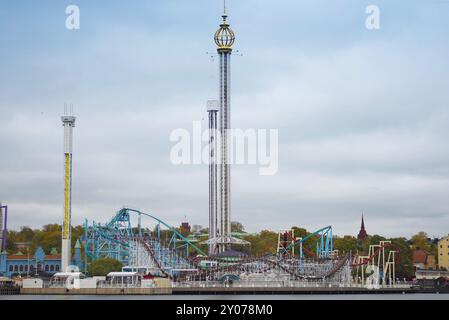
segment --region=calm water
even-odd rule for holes
[[[267,301],[274,300],[449,300],[449,294],[372,294],[361,294],[359,295],[213,295],[209,296],[205,295],[201,296],[193,295],[159,296],[34,296],[23,295],[15,296],[0,296],[0,300],[180,300],[182,301],[189,300],[263,300]]]

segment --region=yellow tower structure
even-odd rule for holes
[[[65,272],[68,266],[71,265],[71,211],[72,189],[72,161],[73,139],[73,129],[75,126],[76,117],[72,116],[63,116],[62,119],[64,130],[64,197],[63,220],[62,234],[61,263],[62,271]]]

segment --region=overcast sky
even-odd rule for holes
[[[295,225],[313,230],[332,224],[335,234],[357,234],[363,209],[368,233],[389,236],[409,236],[424,229],[431,236],[442,236],[449,232],[449,1],[439,0],[384,1],[344,0],[231,0],[229,6],[230,22],[237,36],[236,48],[244,55],[232,57],[232,118],[233,128],[279,128],[279,173],[273,176],[259,176],[258,166],[234,166],[232,170],[232,219],[240,221],[252,232],[268,229],[276,231]],[[177,128],[192,129],[192,122],[206,118],[206,101],[217,96],[217,62],[205,53],[214,51],[213,34],[220,23],[221,0],[120,0],[112,1],[88,0],[2,0],[0,6],[0,200],[9,205],[11,229],[26,225],[36,227],[51,223],[62,223],[63,189],[63,131],[60,118],[66,103],[74,103],[77,120],[74,137],[73,200],[73,224],[80,224],[86,218],[106,222],[124,205],[139,208],[177,226],[186,217],[191,224],[208,224],[208,169],[206,165],[175,166],[170,163],[170,133]],[[71,32],[65,28],[65,7],[70,4],[78,4],[81,11],[81,30]],[[371,4],[378,5],[381,13],[380,30],[367,30],[365,8]]]

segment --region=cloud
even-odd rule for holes
[[[232,126],[243,128],[278,128],[280,135],[280,173],[272,177],[260,177],[256,167],[234,166],[232,174],[232,218],[243,222],[248,230],[281,229],[297,224],[311,230],[332,224],[336,234],[357,234],[361,211],[365,210],[368,232],[391,236],[410,235],[423,229],[433,235],[446,235],[448,222],[449,154],[447,146],[449,113],[447,28],[440,28],[441,21],[432,17],[442,15],[437,5],[410,4],[403,16],[397,14],[399,5],[381,3],[384,23],[378,34],[364,30],[364,7],[361,3],[316,5],[309,2],[285,1],[278,3],[263,1],[248,1],[234,6],[231,22],[238,35],[237,45],[244,56],[233,56],[232,75]],[[170,132],[178,128],[191,128],[192,122],[205,118],[206,100],[216,96],[217,66],[205,52],[214,50],[211,35],[217,26],[219,8],[209,1],[179,7],[170,2],[141,1],[131,6],[118,2],[106,10],[90,2],[81,3],[82,21],[80,33],[71,33],[59,27],[59,11],[48,4],[38,12],[50,18],[45,24],[31,18],[26,28],[11,19],[2,20],[0,35],[8,40],[8,49],[0,52],[0,112],[4,120],[0,126],[0,199],[10,205],[12,229],[24,225],[38,226],[61,221],[62,214],[62,129],[59,117],[65,102],[74,103],[77,120],[74,145],[74,195],[73,222],[79,224],[85,219],[106,221],[123,205],[139,208],[177,225],[186,217],[193,224],[207,224],[207,166],[174,166],[169,162]],[[24,16],[19,5],[7,7],[12,15]],[[38,42],[25,30],[36,27]],[[5,34],[5,27],[16,37]]]

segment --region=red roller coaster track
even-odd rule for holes
[[[155,254],[153,250],[149,244],[141,239],[138,239],[139,243],[141,243],[154,262],[159,270],[168,278],[172,278],[171,277],[163,268],[159,262],[156,258]]]
[[[365,258],[363,262],[349,265],[352,267],[357,267],[361,266],[366,265],[379,255],[381,253],[382,249],[389,248],[394,249],[398,254],[395,258],[396,261],[394,262],[398,262],[399,261],[400,251],[395,245],[388,243],[386,243],[378,248],[372,255],[367,258]]]

